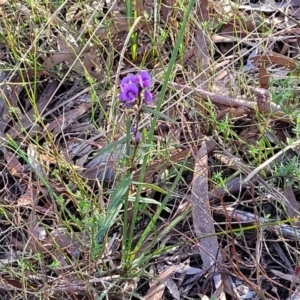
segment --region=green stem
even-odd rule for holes
[[[125,0],[126,10],[127,21],[128,27],[129,32],[130,30],[132,25],[134,21],[137,17],[136,12],[134,12],[132,2],[132,0]],[[131,51],[132,59],[135,60],[136,60],[137,56],[137,33],[132,33],[130,37]],[[138,1],[140,0],[136,0]]]

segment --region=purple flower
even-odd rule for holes
[[[138,130],[135,135],[135,141],[136,143],[140,143],[141,139],[141,134]]]
[[[130,84],[135,84],[136,86],[139,82],[139,77],[131,73],[129,74],[121,80],[121,89],[127,88],[125,87]]]
[[[138,87],[134,84],[132,83],[128,83],[130,84],[124,85],[121,89],[121,94],[120,92],[119,99],[124,102],[125,102],[125,105],[129,106],[133,104],[139,92],[139,91]]]
[[[141,71],[139,75],[138,74],[139,78],[139,82],[142,89],[144,89],[150,86],[151,77],[149,73],[146,71]]]
[[[133,132],[134,138],[136,143],[139,143],[141,140],[141,134],[137,129],[136,127],[132,127],[131,130],[132,134]]]
[[[152,93],[150,91],[146,90],[145,89],[144,95],[145,99],[144,97],[144,101],[147,105],[148,104],[152,101],[153,96],[152,98]]]
[[[135,75],[131,73],[122,79],[120,84],[121,90],[119,97],[120,101],[124,102],[125,106],[129,107],[136,103],[135,102],[135,101],[137,97],[139,97],[141,92],[144,91],[144,103],[149,103],[152,99],[152,95],[150,91],[147,89],[150,87],[151,83],[151,78],[150,74],[146,70],[142,71],[137,75]]]

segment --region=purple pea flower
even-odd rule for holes
[[[137,129],[136,127],[132,127],[131,130],[131,131],[134,135],[134,138],[136,143],[140,143],[141,139],[141,134]]]
[[[133,104],[139,92],[139,90],[138,88],[135,84],[131,83],[130,83],[125,86],[125,85],[121,88],[121,92],[119,96],[119,99],[124,102],[126,106],[129,106]]]
[[[119,96],[120,101],[124,102],[125,106],[129,107],[135,104],[136,99],[140,94],[143,90],[144,92],[144,103],[146,104],[150,103],[152,99],[152,95],[150,91],[147,89],[150,87],[151,83],[151,77],[148,71],[143,70],[137,75],[135,75],[131,73],[126,76],[121,81],[120,88],[121,86],[121,92]]]
[[[137,85],[139,82],[139,77],[131,73],[129,74],[121,80],[121,89],[126,87],[129,84],[133,84]]]
[[[150,74],[146,71],[141,71],[139,75],[138,74],[139,79],[139,83],[142,89],[144,89],[150,86],[150,83],[151,79]]]
[[[147,105],[148,104],[152,101],[153,96],[152,98],[152,93],[150,91],[146,90],[144,92],[144,101]]]
[[[138,130],[135,135],[135,141],[136,143],[140,143],[141,139],[141,134]]]

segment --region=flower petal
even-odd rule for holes
[[[136,143],[140,143],[141,139],[141,134],[138,130],[135,135],[135,141]]]
[[[122,90],[123,90],[130,84],[136,84],[136,86],[139,82],[139,77],[131,73],[129,74],[121,80],[121,81],[120,85]]]
[[[135,99],[139,92],[139,90],[137,86],[135,84],[129,83],[124,90],[125,91],[123,92],[127,94],[127,98],[131,100]]]
[[[138,76],[131,73],[127,76],[129,79],[130,83],[137,84],[139,83],[139,77]]]
[[[147,72],[149,71],[141,71],[139,75],[139,82],[141,86],[143,89],[149,87],[151,83],[151,77],[149,73]]]
[[[152,101],[153,97],[151,92],[147,90],[145,90],[144,95],[145,98],[144,101],[146,104],[150,103]]]
[[[129,77],[127,76],[122,79],[120,84],[121,88],[125,88],[128,84],[130,81]]]
[[[124,101],[128,100],[126,92],[125,94],[124,91],[120,91],[122,92],[119,94],[119,99],[120,101]]]

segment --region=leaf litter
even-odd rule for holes
[[[132,62],[128,45],[123,46],[128,34],[124,3],[120,1],[101,1],[97,3],[69,3],[61,10],[53,11],[49,23],[40,29],[38,38],[17,31],[14,38],[23,48],[17,49],[6,37],[1,47],[1,155],[0,159],[1,233],[0,263],[5,266],[0,275],[1,298],[6,299],[24,298],[23,282],[27,282],[27,299],[37,299],[36,293],[47,299],[96,299],[106,297],[110,299],[246,299],[297,299],[299,291],[298,269],[299,221],[299,166],[298,161],[299,117],[298,92],[299,4],[297,0],[289,1],[201,1],[196,1],[193,16],[200,24],[190,22],[184,39],[185,53],[177,60],[174,75],[168,82],[167,98],[162,108],[155,133],[154,148],[142,184],[159,188],[172,194],[156,225],[157,233],[151,232],[143,250],[150,246],[153,257],[149,264],[139,269],[140,277],[128,278],[121,269],[121,197],[114,190],[120,183],[124,169],[124,114],[111,100],[118,77],[145,67],[152,71],[154,93],[159,94],[164,72],[179,29],[182,12],[175,1],[162,1],[159,25],[154,22],[152,12],[156,9],[151,1],[139,2],[138,11],[141,20],[135,29],[138,33],[138,61]],[[142,208],[136,232],[138,238],[157,208],[155,204],[162,200],[162,193],[145,188],[143,198],[156,200]],[[29,22],[34,27],[39,26],[25,3],[17,8],[18,17],[9,24],[21,31],[20,20]],[[178,170],[184,166],[184,172],[175,189],[169,190]],[[11,14],[13,8],[4,0],[1,6],[1,17]],[[100,226],[101,242],[95,247],[95,227]],[[42,4],[37,4],[41,19],[49,17]],[[133,172],[133,180],[140,181],[140,170],[138,166]],[[37,55],[38,71],[30,60],[29,54]],[[150,42],[154,30],[161,36],[155,43]],[[8,36],[9,25],[2,20],[0,24]],[[147,129],[151,115],[149,112],[142,125]],[[18,51],[24,51],[24,57],[18,61],[15,56]],[[198,24],[214,26],[210,32]],[[166,246],[163,252],[156,251],[160,245]]]

